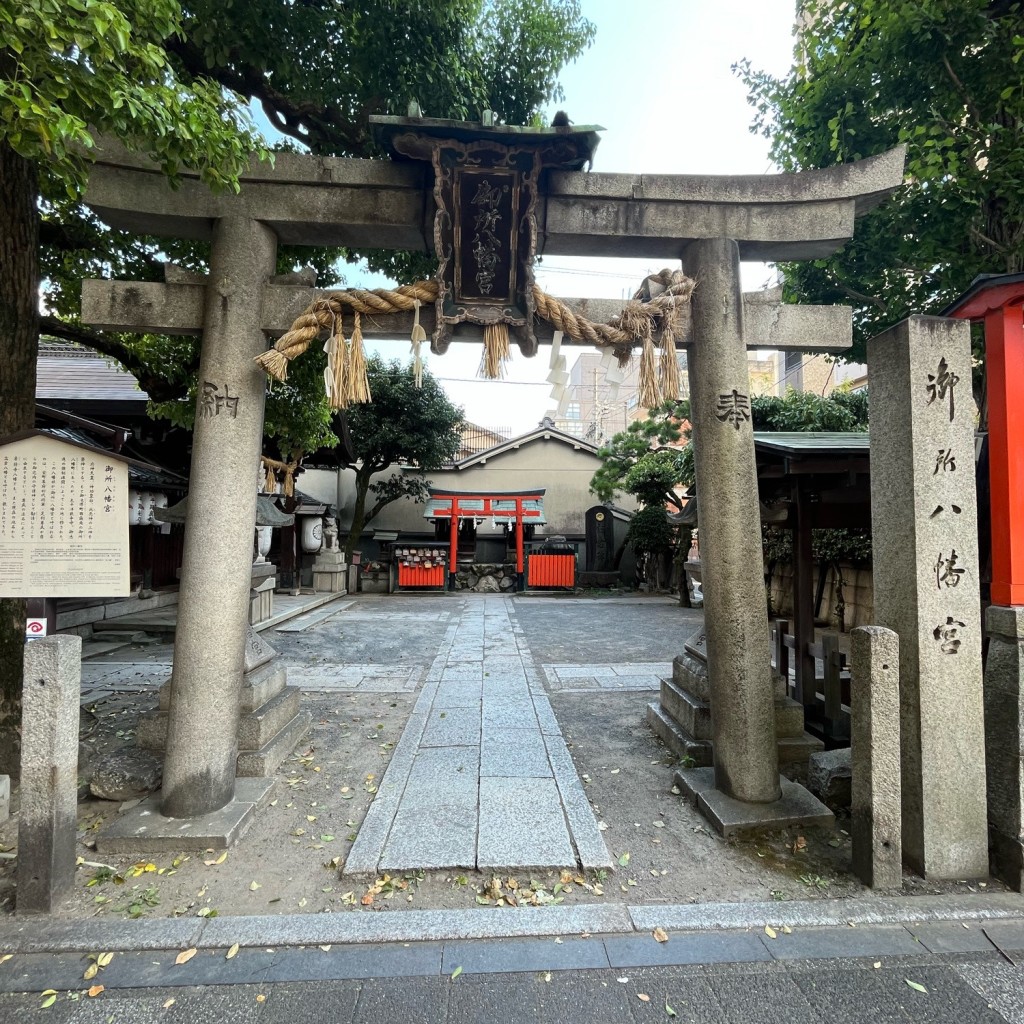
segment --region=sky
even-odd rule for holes
[[[598,124],[605,128],[594,161],[594,171],[614,173],[737,174],[773,173],[767,140],[748,131],[753,117],[744,86],[730,67],[745,57],[757,68],[782,75],[791,65],[796,0],[582,0],[582,12],[597,28],[595,43],[560,76],[565,96],[555,107],[564,109],[576,125]],[[513,345],[513,358],[504,382],[477,379],[480,345],[453,342],[445,356],[429,356],[427,366],[442,382],[453,401],[464,407],[468,419],[486,427],[524,432],[536,426],[553,403],[549,397],[547,345],[528,360]],[[537,284],[558,297],[627,298],[647,274],[662,269],[663,261],[558,256],[548,252],[537,269]],[[744,289],[762,288],[773,275],[763,263],[742,265]],[[354,271],[346,275],[350,286],[371,288],[391,284],[385,277]],[[408,345],[384,340],[367,346],[388,358],[407,359]],[[570,367],[576,348],[568,351]]]

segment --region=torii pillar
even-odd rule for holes
[[[963,296],[958,299],[943,314],[984,324],[988,436],[991,548],[991,604],[985,615],[989,641],[984,678],[985,740],[990,857],[993,873],[1019,891],[1024,891],[1024,453],[1024,274],[978,276]]]

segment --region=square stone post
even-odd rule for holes
[[[685,251],[682,269],[697,282],[691,300],[694,345],[689,346],[687,360],[690,386],[702,572],[704,580],[705,631],[713,732],[715,788],[728,796],[748,803],[770,803],[781,798],[778,766],[756,466],[751,419],[749,373],[744,333],[738,245],[728,238],[693,241]]]
[[[979,583],[970,330],[966,323],[931,317],[912,317],[868,342],[868,375],[870,391],[871,485],[875,617],[878,623],[898,633],[900,660],[903,849],[906,862],[926,877],[952,879],[985,876],[988,870]]]
[[[51,913],[69,895],[74,881],[76,856],[78,743],[81,690],[81,636],[56,635],[27,642],[24,653],[24,676],[16,910],[17,914]]]
[[[896,889],[902,888],[901,801],[899,688],[899,637],[890,630],[875,626],[855,628],[851,635],[851,830],[853,871],[865,885],[873,888]]]
[[[166,817],[197,817],[218,810],[234,797],[240,691],[249,603],[258,464],[261,449],[266,378],[253,359],[267,347],[261,325],[263,288],[275,269],[277,241],[272,230],[244,215],[220,218],[215,225],[207,289],[177,629],[176,633],[161,810]]]

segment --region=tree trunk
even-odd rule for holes
[[[356,495],[352,521],[345,547],[345,557],[346,563],[351,564],[352,554],[359,541],[365,522],[365,511],[366,499],[369,487],[371,474],[364,475],[360,469],[356,471]]]
[[[0,140],[0,366],[0,437],[34,427],[37,347],[38,343],[38,245],[37,176],[35,164],[19,156],[4,142]],[[22,678],[26,609],[24,600],[0,599],[0,773],[17,777],[19,772]]]

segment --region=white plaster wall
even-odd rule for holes
[[[334,470],[314,469],[307,469],[301,473],[297,479],[296,487],[303,492],[318,501],[328,504],[338,504],[339,490],[338,472]]]

